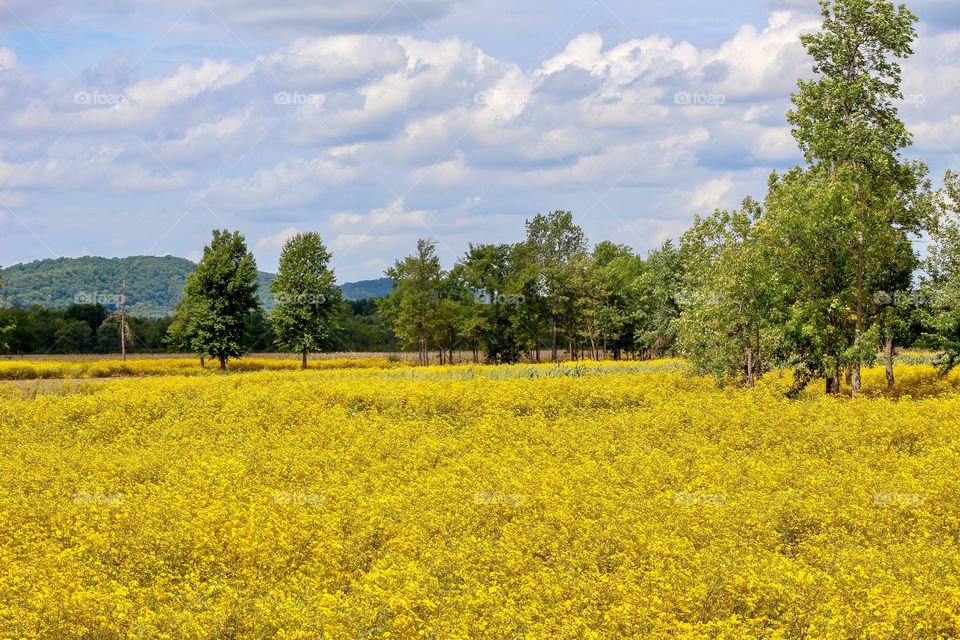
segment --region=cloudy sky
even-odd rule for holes
[[[809,70],[797,36],[817,26],[814,0],[578,0],[123,0],[0,0],[0,266],[58,256],[178,255],[196,258],[214,226],[243,231],[262,269],[274,270],[282,241],[296,231],[319,230],[332,249],[340,281],[376,277],[420,237],[437,239],[443,261],[450,266],[470,242],[511,242],[522,238],[524,220],[540,211],[571,209],[592,240],[613,239],[643,252],[687,228],[694,214],[734,205],[747,193],[762,197],[767,174],[801,161],[783,117],[797,78]],[[904,115],[916,137],[909,155],[923,157],[938,177],[946,167],[959,167],[960,13],[953,0],[916,0],[909,4],[921,19],[915,57],[905,65]]]

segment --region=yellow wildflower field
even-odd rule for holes
[[[822,396],[818,389],[793,402],[782,397],[788,380],[770,376],[756,389],[719,388],[671,362],[548,366],[346,369],[118,379],[28,398],[8,383],[0,390],[0,638],[954,638],[960,633],[960,377],[941,379],[927,365],[897,366],[900,388],[895,398],[885,394],[882,369],[865,372],[868,396],[854,400]]]
[[[0,380],[125,377],[130,376],[193,375],[207,375],[219,373],[218,362],[209,362],[205,367],[201,367],[197,358],[187,357],[166,358],[130,358],[125,361],[118,359],[64,359],[22,360],[16,359],[0,360]],[[411,361],[391,361],[385,358],[370,357],[366,358],[336,358],[308,361],[308,369],[319,370],[357,368],[369,368],[376,369],[412,366]],[[284,371],[301,370],[300,359],[269,357],[247,357],[229,361],[228,370],[236,372],[263,371]]]

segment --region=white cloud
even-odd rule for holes
[[[748,192],[761,197],[769,168],[785,168],[801,159],[784,117],[797,76],[810,72],[798,35],[817,24],[812,14],[778,10],[764,22],[732,29],[726,39],[707,47],[660,34],[622,39],[596,33],[573,34],[554,54],[525,68],[445,29],[441,38],[392,30],[362,35],[313,29],[309,37],[292,37],[253,55],[231,38],[239,53],[219,57],[213,47],[158,47],[134,73],[111,58],[77,74],[52,77],[20,49],[0,48],[0,191],[20,181],[39,217],[70,216],[74,192],[131,199],[130,225],[179,210],[201,193],[227,225],[253,224],[266,252],[293,228],[318,228],[330,233],[333,252],[350,251],[350,266],[389,263],[417,237],[433,235],[461,248],[467,239],[510,241],[523,235],[522,218],[551,207],[590,211],[584,223],[597,240],[627,228],[650,245],[683,227],[693,214],[735,204]],[[904,71],[906,93],[924,98],[902,110],[918,141],[911,154],[941,153],[960,146],[960,126],[953,99],[960,73],[960,32],[942,30],[925,35]],[[350,4],[206,0],[228,24],[310,29],[316,20],[356,22],[390,2]],[[274,99],[277,92],[323,97],[312,104],[280,104]],[[428,0],[410,5],[440,16],[454,3]],[[76,92],[123,99],[76,104]],[[160,0],[139,0],[139,11],[158,6]],[[191,3],[178,0],[166,10],[182,12]],[[195,244],[184,236],[182,254]],[[168,64],[174,53],[188,57]],[[74,241],[65,235],[56,246]]]
[[[429,215],[427,211],[419,210],[413,211],[406,208],[403,199],[397,199],[386,207],[374,209],[365,214],[347,213],[339,213],[330,217],[330,226],[335,229],[370,232],[376,235],[393,235],[397,233],[429,232],[427,220]]]
[[[277,233],[260,238],[255,245],[255,251],[259,252],[263,252],[271,254],[279,254],[287,240],[301,232],[295,227],[290,227],[280,231]]]
[[[723,177],[711,179],[695,188],[689,196],[687,202],[688,210],[698,213],[708,213],[716,208],[720,208],[728,201],[734,185],[733,179],[727,175]]]
[[[226,179],[216,185],[210,192],[211,200],[236,209],[269,209],[307,204],[321,196],[327,187],[349,183],[364,173],[362,168],[345,165],[337,158],[324,155],[309,160],[297,157],[281,161],[271,167],[259,169],[249,178]]]

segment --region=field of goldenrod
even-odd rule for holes
[[[898,397],[886,397],[882,369],[865,372],[869,397],[853,400],[824,397],[817,389],[795,402],[782,397],[789,381],[771,377],[755,390],[720,389],[671,362],[549,366],[359,369],[122,379],[26,398],[17,386],[0,384],[0,638],[954,638],[960,633],[960,376],[940,380],[929,366],[898,366]]]
[[[18,359],[0,360],[0,380],[56,379],[73,378],[104,378],[138,376],[183,375],[207,375],[220,373],[217,362],[207,363],[206,367],[201,367],[198,358],[182,357],[166,358],[131,358],[125,361],[118,359]],[[412,361],[400,360],[391,361],[385,358],[370,357],[366,358],[336,358],[308,361],[308,368],[314,370],[369,368],[376,369],[412,366]],[[234,372],[267,371],[286,371],[301,370],[300,359],[271,357],[247,357],[229,361],[228,370]]]

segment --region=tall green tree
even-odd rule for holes
[[[393,280],[394,286],[389,296],[380,302],[378,308],[391,322],[398,337],[407,346],[417,346],[419,363],[426,365],[429,361],[429,350],[434,332],[444,276],[436,251],[436,243],[426,239],[419,239],[416,254],[400,259],[384,273]]]
[[[770,244],[764,234],[763,209],[754,199],[747,198],[740,209],[732,212],[718,211],[705,219],[697,218],[693,226],[682,238],[685,256],[685,295],[681,303],[681,315],[677,323],[680,350],[699,372],[714,375],[721,383],[730,380],[741,380],[751,388],[758,377],[777,363],[780,351],[778,331],[781,289],[770,255]]]
[[[885,0],[820,0],[823,22],[821,31],[800,37],[813,61],[814,78],[800,81],[798,90],[792,97],[794,107],[786,114],[797,140],[809,163],[822,166],[833,180],[851,184],[851,195],[843,202],[854,231],[855,268],[848,284],[853,291],[851,344],[845,352],[852,368],[852,393],[860,390],[860,365],[876,352],[877,344],[864,340],[870,327],[868,279],[871,252],[880,244],[917,229],[919,222],[908,203],[922,182],[925,166],[901,162],[900,153],[912,140],[897,111],[896,101],[902,98],[900,60],[911,55],[917,17],[904,6]]]
[[[188,324],[185,334],[190,336],[191,347],[197,354],[217,359],[222,370],[226,369],[229,358],[242,356],[247,353],[250,345],[249,326],[250,313],[258,307],[255,258],[248,249],[242,233],[214,229],[211,243],[203,248],[203,255],[196,269],[188,278],[185,285],[184,298]]]
[[[558,360],[559,335],[565,332],[572,353],[576,330],[576,306],[578,301],[573,286],[575,263],[577,257],[587,253],[587,241],[583,230],[574,224],[572,212],[559,210],[546,214],[538,214],[526,223],[527,236],[526,242],[530,250],[529,256],[535,261],[539,277],[538,294],[545,299],[550,321],[552,362]]]
[[[276,342],[280,348],[301,354],[302,368],[307,369],[307,353],[328,349],[332,346],[336,329],[335,319],[342,301],[342,294],[337,286],[334,272],[329,265],[331,256],[318,233],[310,232],[295,235],[286,241],[281,253],[277,278],[269,286],[277,303],[270,315],[270,322],[274,330]]]
[[[469,327],[476,332],[488,362],[495,363],[507,363],[519,361],[522,345],[517,338],[515,317],[520,305],[524,303],[523,294],[514,292],[513,279],[515,266],[512,259],[515,255],[512,245],[506,244],[471,244],[466,254],[458,263],[458,273],[462,274],[464,287],[473,294],[473,304],[468,307],[472,317]]]
[[[513,334],[520,350],[526,352],[533,361],[540,363],[544,331],[548,330],[550,312],[547,299],[543,287],[543,280],[539,259],[529,242],[520,242],[512,245],[509,258],[510,270],[507,287],[508,294],[515,297],[519,304],[514,308],[511,318],[513,325]]]
[[[634,351],[643,288],[642,284],[646,266],[645,261],[628,247],[608,241],[602,241],[596,245],[592,253],[591,269],[595,271],[594,284],[599,303],[596,312],[596,321],[603,350],[611,352],[614,359],[619,360],[623,355]]]
[[[671,240],[667,240],[658,248],[649,252],[645,262],[645,269],[638,283],[638,313],[634,339],[635,349],[641,353],[644,358],[652,359],[674,352],[677,326],[676,322],[680,315],[680,305],[683,294],[684,270],[684,260],[680,250]]]

